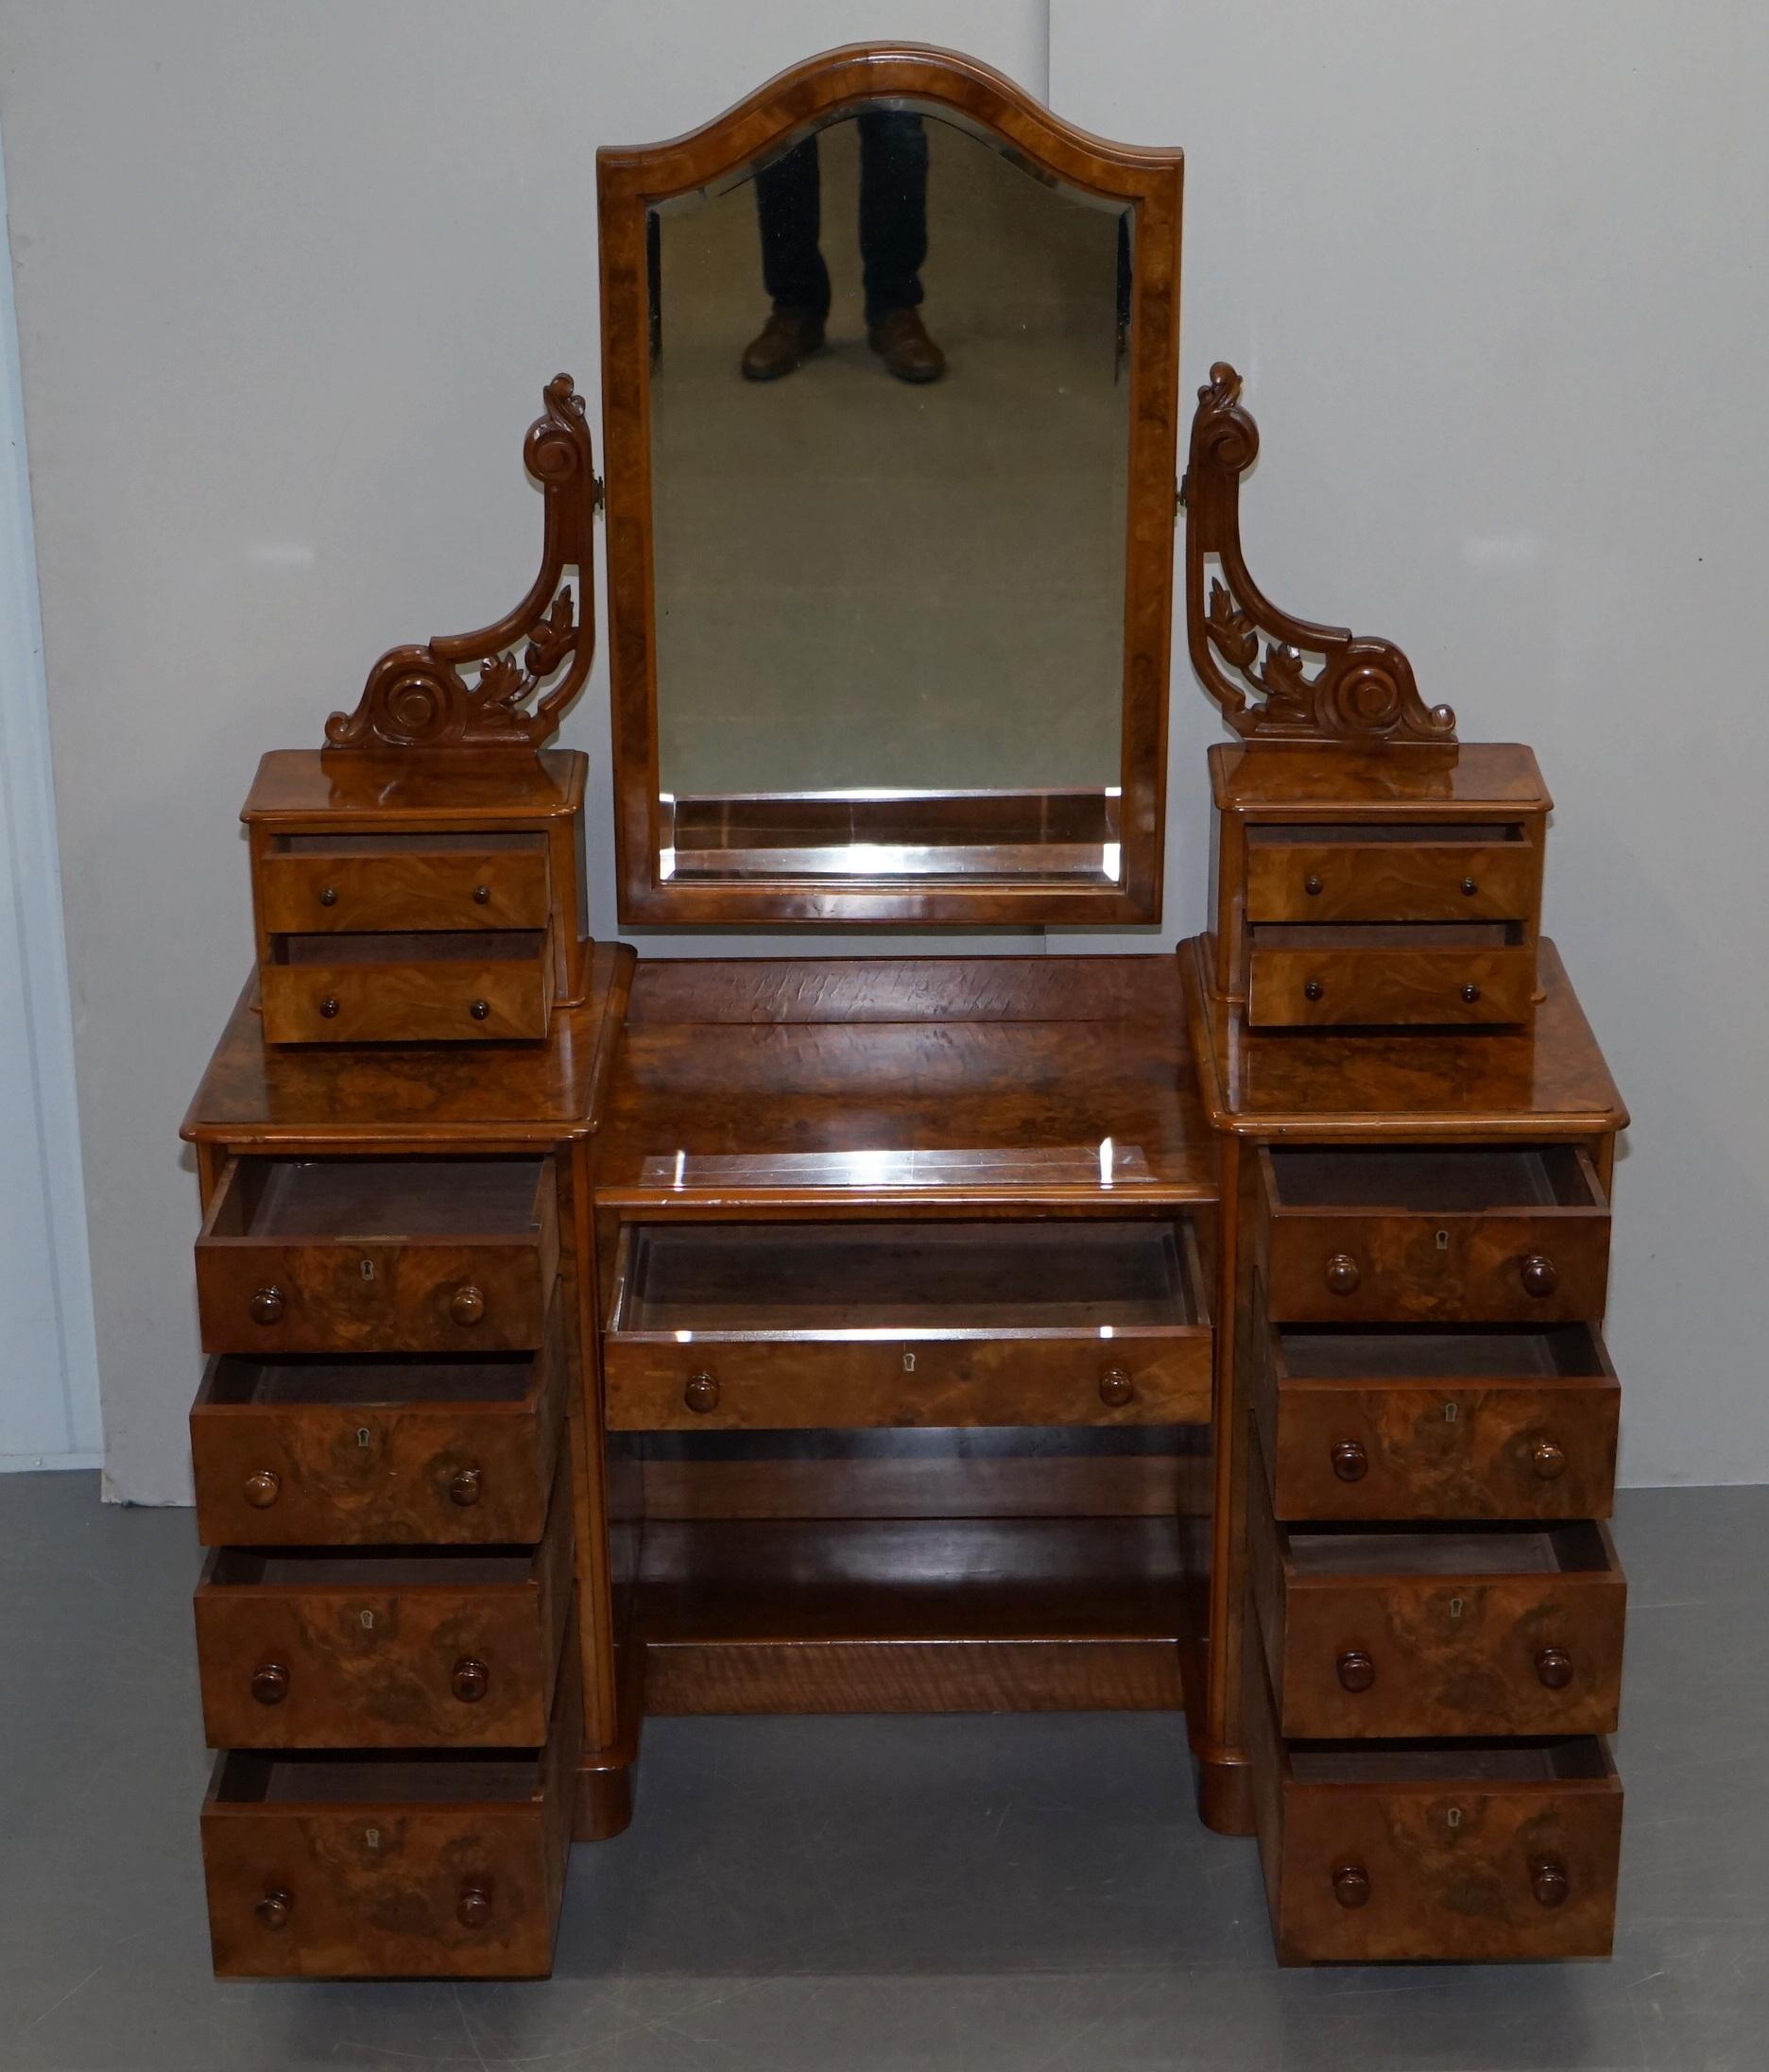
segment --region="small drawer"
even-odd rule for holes
[[[1515,923],[1447,925],[1417,924],[1349,927],[1253,926],[1249,929],[1247,1019],[1256,1027],[1368,1027],[1509,1025],[1528,1022],[1533,1013],[1537,967],[1536,953]]]
[[[455,833],[440,831],[412,835],[290,835],[276,839],[259,862],[260,924],[271,933],[351,932],[541,930],[549,923],[549,883],[545,836],[538,832]]]
[[[1543,1527],[1288,1527],[1273,1522],[1262,1483],[1253,1491],[1248,1525],[1248,1570],[1281,1732],[1296,1738],[1604,1733],[1616,1725],[1625,1619],[1625,1584],[1604,1526],[1587,1522]]]
[[[581,1684],[575,1646],[567,1644],[544,1748],[535,1752],[431,1755],[226,1754],[216,1763],[200,1821],[214,1961],[217,1977],[400,1978],[543,1978],[549,1974],[562,1892],[581,1744]]]
[[[1269,1249],[1268,1304],[1271,1316],[1282,1322],[1561,1322],[1601,1319],[1606,1289],[1610,1222],[1607,1203],[1589,1156],[1577,1145],[1261,1148],[1260,1161]]]
[[[1535,915],[1538,895],[1539,851],[1519,825],[1477,824],[1439,829],[1371,824],[1333,830],[1307,825],[1256,826],[1248,830],[1246,856],[1246,920],[1255,923],[1358,923],[1529,921]]]
[[[212,1353],[502,1352],[541,1346],[558,1263],[557,1198],[552,1160],[544,1157],[302,1159],[240,1156],[226,1164],[195,1250],[203,1349]]]
[[[1281,1963],[1603,1958],[1612,1950],[1623,1792],[1604,1740],[1586,1737],[1459,1743],[1286,1742],[1278,1729],[1260,1652],[1245,1650],[1245,1723],[1258,1834],[1278,1956]]]
[[[544,1539],[535,1550],[220,1550],[211,1554],[195,1598],[195,1618],[206,1735],[211,1747],[301,1749],[529,1747],[543,1741],[571,1596],[572,1540],[569,1476],[560,1468]]]
[[[1199,1423],[1210,1419],[1211,1332],[1194,1231],[1187,1220],[1115,1222],[629,1225],[624,1230],[604,1356],[607,1426],[615,1430],[1015,1426]]]
[[[271,938],[272,955],[260,971],[265,1038],[273,1043],[362,1043],[545,1038],[552,1002],[553,964],[545,930],[446,933],[279,934]]]
[[[205,1546],[532,1544],[541,1538],[563,1414],[566,1373],[558,1303],[543,1349],[499,1355],[374,1356],[345,1361],[321,1356],[220,1355],[211,1360],[190,1417],[198,1534]]]
[[[1599,1331],[1586,1325],[1509,1328],[1297,1327],[1255,1323],[1261,1334],[1251,1393],[1276,1516],[1285,1520],[1606,1518],[1612,1510],[1620,1390]]]

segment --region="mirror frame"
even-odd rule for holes
[[[705,127],[651,146],[602,147],[597,153],[612,742],[619,918],[637,923],[1118,924],[1160,919],[1176,479],[1182,152],[1113,145],[1067,125],[1008,78],[972,59],[928,45],[849,45],[791,67]],[[1121,768],[1121,883],[1068,886],[1056,880],[878,879],[854,882],[749,878],[683,883],[660,878],[660,770],[657,718],[646,221],[649,208],[736,173],[748,162],[837,118],[847,107],[884,98],[910,98],[942,108],[1001,140],[1034,166],[1077,188],[1136,208],[1128,357],[1128,453]]]

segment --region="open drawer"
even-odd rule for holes
[[[1281,1733],[1305,1738],[1600,1733],[1616,1725],[1625,1619],[1625,1583],[1605,1527],[1589,1521],[1536,1528],[1454,1525],[1287,1527],[1273,1521],[1262,1482],[1255,1481],[1248,1512],[1248,1572]]]
[[[571,1596],[573,1546],[569,1474],[560,1465],[544,1538],[536,1549],[225,1549],[212,1552],[194,1601],[206,1736],[211,1747],[304,1749],[535,1746],[544,1739]]]
[[[1410,1320],[1547,1323],[1599,1319],[1604,1311],[1609,1246],[1609,1206],[1589,1156],[1579,1144],[1379,1146],[1263,1146],[1260,1152],[1262,1207],[1269,1238],[1268,1311],[1284,1322],[1402,1322]]]
[[[1612,1508],[1621,1391],[1598,1329],[1583,1324],[1525,1327],[1297,1326],[1262,1322],[1251,1392],[1275,1516],[1289,1520],[1458,1518],[1466,1520],[1607,1517]]]
[[[1285,1965],[1328,1961],[1482,1961],[1606,1957],[1612,1946],[1623,1794],[1605,1740],[1591,1736],[1492,1741],[1293,1742],[1279,1734],[1262,1656],[1250,1647],[1244,1652],[1245,1716],[1258,1834],[1278,1956]]]
[[[1036,1425],[1207,1422],[1211,1413],[1211,1325],[1194,1229],[1187,1218],[1111,1220],[796,1224],[630,1224],[624,1228],[605,1350],[606,1419],[610,1429]]]
[[[225,1754],[217,1761],[200,1820],[214,1961],[217,1977],[541,1978],[549,1974],[562,1892],[581,1744],[581,1682],[575,1646],[568,1645],[559,1670],[545,1746],[530,1753],[406,1755]]]
[[[214,1353],[486,1352],[540,1346],[558,1262],[557,1195],[552,1161],[542,1156],[309,1159],[243,1156],[228,1161],[195,1249],[203,1350]]]

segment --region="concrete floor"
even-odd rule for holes
[[[1769,1696],[1769,1619],[1760,1578],[1769,1489],[1629,1493],[1615,1526],[1633,1585],[1625,1730],[1616,1745],[1628,1793],[1618,1951],[1611,1964],[1280,1972],[1273,1966],[1254,1845],[1207,1835],[1194,1818],[1181,1723],[1171,1716],[656,1721],[646,1727],[638,1819],[619,1841],[575,1851],[554,1980],[524,1985],[215,1985],[210,1976],[196,1824],[205,1780],[188,1603],[199,1562],[190,1513],[104,1510],[89,1475],[0,1479],[0,1591],[8,1647],[0,1691],[0,2067],[36,2072],[297,2072],[297,2068],[528,2067],[553,2072],[1063,2068],[1456,2068],[1468,2072],[1627,2067],[1730,2072],[1769,2065],[1769,1771],[1760,1748]]]

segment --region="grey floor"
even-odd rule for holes
[[[1633,1584],[1625,1731],[1616,1743],[1628,1794],[1618,1952],[1610,1965],[1279,1972],[1272,1963],[1253,1845],[1205,1834],[1194,1817],[1180,1721],[1164,1716],[653,1721],[646,1729],[638,1819],[623,1839],[575,1852],[554,1980],[528,1985],[217,1985],[210,1978],[195,1817],[205,1781],[188,1604],[198,1561],[190,1514],[105,1509],[87,1475],[0,1479],[0,1594],[8,1646],[0,1687],[0,2066],[38,2072],[411,2067],[862,2072],[867,2068],[1756,2068],[1769,2065],[1769,1618],[1762,1584],[1769,1489],[1635,1493],[1622,1498],[1616,1531]]]

